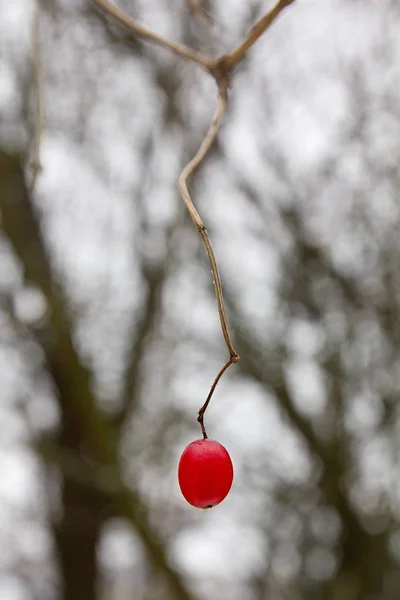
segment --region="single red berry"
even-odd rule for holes
[[[231,487],[233,479],[233,467],[231,459],[225,447],[215,440],[207,439],[200,439],[194,441],[187,446],[183,452],[178,466],[178,478],[181,491],[187,502],[198,508],[210,508],[220,503],[227,495]]]

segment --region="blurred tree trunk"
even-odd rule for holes
[[[93,391],[92,374],[82,363],[74,343],[73,327],[67,305],[42,234],[38,216],[32,205],[19,156],[12,156],[0,150],[0,196],[1,224],[24,269],[24,278],[41,290],[47,303],[47,317],[31,332],[44,354],[46,361],[46,370],[52,381],[60,412],[60,429],[50,445],[41,442],[37,446],[41,456],[58,466],[63,478],[61,519],[52,525],[57,547],[65,600],[89,600],[97,598],[97,543],[102,524],[111,512],[125,515],[132,521],[153,561],[169,587],[174,599],[188,600],[193,596],[178,571],[169,564],[165,552],[163,541],[152,526],[146,509],[132,489],[124,488],[119,471],[119,456],[116,427],[102,412]],[[106,483],[111,482],[112,492]]]
[[[55,542],[57,547],[61,577],[63,584],[63,599],[68,600],[95,600],[97,596],[96,558],[97,544],[102,523],[105,504],[105,500],[100,493],[77,482],[64,478],[62,497],[62,516],[61,521],[53,526]]]
[[[104,518],[104,510],[110,501],[106,495],[89,484],[73,479],[63,472],[61,518],[53,524],[54,537],[57,547],[63,592],[63,599],[68,600],[96,600],[96,551],[99,534]],[[79,370],[70,358],[75,356],[69,330],[54,305],[51,319],[58,320],[59,330],[52,323],[39,332],[48,363],[49,371],[56,388],[61,412],[61,430],[54,447],[70,453],[86,469],[91,468],[84,456],[93,461],[95,457],[91,440],[86,439],[76,407],[87,403],[90,388],[89,375],[82,366]],[[29,201],[20,158],[0,152],[1,200],[3,222],[12,233],[11,240],[24,259],[25,275],[47,291],[52,287],[52,281],[48,261],[32,233],[37,231],[36,219]],[[77,385],[73,384],[75,377]],[[54,295],[54,290],[49,295]]]

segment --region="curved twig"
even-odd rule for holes
[[[224,78],[219,82],[217,110],[211,125],[196,154],[184,168],[179,178],[179,188],[182,198],[193,221],[202,239],[207,251],[211,267],[221,326],[224,339],[230,354],[230,359],[218,374],[214,382],[209,395],[204,405],[199,411],[199,420],[204,438],[207,437],[203,421],[204,415],[216,386],[220,378],[224,372],[231,364],[239,362],[240,358],[233,345],[229,329],[223,296],[222,286],[216,259],[209,235],[205,226],[191,198],[188,188],[187,182],[189,177],[196,170],[203,160],[213,143],[220,128],[227,104],[228,79]]]
[[[229,367],[229,366],[235,362],[238,362],[238,360],[235,361],[231,356],[229,360],[221,369],[215,379],[212,385],[209,393],[202,407],[199,409],[197,421],[199,422],[204,440],[208,438],[205,427],[204,422],[204,415],[207,409],[213,394],[219,381],[224,373]],[[237,360],[239,358],[237,354]]]
[[[197,229],[204,243],[210,262],[217,301],[219,315],[223,336],[230,355],[229,361],[222,367],[214,381],[209,394],[203,406],[199,409],[198,418],[204,439],[208,437],[204,425],[204,415],[216,387],[223,374],[231,364],[239,362],[240,358],[233,345],[231,337],[224,303],[222,286],[215,255],[207,230],[191,198],[187,185],[188,179],[200,165],[213,143],[220,128],[227,105],[227,95],[230,75],[235,66],[243,59],[249,49],[270,26],[285,7],[296,0],[278,0],[277,4],[263,17],[252,28],[245,39],[230,53],[216,59],[212,59],[197,52],[191,48],[178,42],[172,41],[150,30],[139,24],[120,9],[107,0],[94,0],[97,5],[123,25],[139,36],[169,49],[176,54],[201,66],[213,76],[218,86],[218,97],[216,114],[207,133],[195,155],[184,168],[179,178],[179,189],[191,218]],[[201,11],[195,0],[186,0],[195,12]]]

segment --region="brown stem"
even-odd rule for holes
[[[230,359],[218,374],[211,389],[211,391],[205,403],[199,412],[199,420],[204,438],[207,437],[203,422],[204,413],[207,408],[215,388],[220,378],[224,372],[231,364],[239,362],[240,358],[233,345],[229,329],[228,321],[225,308],[222,286],[215,254],[206,228],[197,210],[194,205],[189,192],[187,184],[188,178],[202,162],[214,141],[219,130],[227,105],[227,99],[228,79],[224,78],[219,81],[218,92],[218,102],[215,116],[207,133],[198,151],[188,164],[184,168],[179,178],[179,189],[188,211],[204,243],[209,259],[211,267],[214,286],[216,295],[222,333],[230,355]]]
[[[216,386],[224,372],[231,364],[239,362],[240,358],[233,345],[231,337],[224,303],[222,287],[215,254],[206,228],[199,214],[192,201],[188,188],[187,182],[189,177],[200,165],[213,143],[220,128],[227,104],[227,92],[229,84],[229,76],[233,69],[243,58],[249,49],[255,42],[275,20],[282,10],[296,0],[279,0],[273,9],[257,22],[243,42],[236,47],[232,52],[217,59],[212,59],[200,54],[191,48],[183,44],[169,40],[139,24],[120,9],[107,0],[95,0],[97,5],[123,25],[139,36],[169,49],[176,54],[188,60],[194,61],[208,71],[216,80],[218,87],[218,100],[216,113],[211,125],[196,154],[184,168],[179,178],[179,188],[182,198],[206,248],[210,263],[216,296],[221,327],[224,339],[230,355],[229,360],[219,372],[213,384],[210,392],[204,404],[199,411],[198,418],[204,438],[208,438],[203,423],[204,415]],[[186,0],[195,12],[201,11],[195,0]]]
[[[218,102],[217,111],[210,127],[197,153],[185,167],[182,172],[179,178],[179,189],[188,211],[202,239],[207,251],[212,271],[213,281],[216,295],[221,326],[224,338],[233,362],[239,362],[239,356],[233,346],[229,330],[228,322],[224,302],[221,281],[215,255],[208,232],[197,210],[194,205],[189,192],[187,184],[188,178],[200,164],[209,150],[215,139],[221,124],[223,116],[225,112],[227,103],[227,83],[226,81],[219,84]]]
[[[242,60],[249,49],[263,34],[275,20],[284,8],[285,8],[296,0],[279,0],[275,6],[253,26],[246,38],[229,54],[224,58],[230,70],[238,64]]]
[[[193,61],[202,67],[216,78],[218,83],[220,79],[218,73],[224,72],[226,77],[233,69],[244,57],[247,52],[257,40],[275,20],[283,9],[294,2],[296,0],[278,0],[277,4],[263,17],[255,24],[246,37],[232,52],[215,59],[208,57],[181,43],[170,40],[138,23],[123,11],[108,0],[94,0],[97,6],[121,24],[132,31],[141,38],[146,39],[160,46],[167,48],[184,59]],[[186,0],[194,12],[203,14],[210,18],[197,4],[195,0]]]
[[[215,379],[212,385],[209,393],[203,406],[199,409],[197,421],[199,422],[201,429],[204,440],[208,438],[205,427],[204,422],[204,416],[216,387],[224,372],[228,369],[230,365],[238,361],[236,361],[231,357],[227,363],[222,367]]]

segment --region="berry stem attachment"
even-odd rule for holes
[[[215,379],[212,385],[209,393],[203,405],[198,412],[198,416],[197,420],[200,425],[202,433],[204,439],[208,439],[208,435],[207,435],[204,423],[204,415],[207,409],[216,387],[224,372],[228,369],[230,365],[237,361],[232,356],[229,360],[221,369]]]

